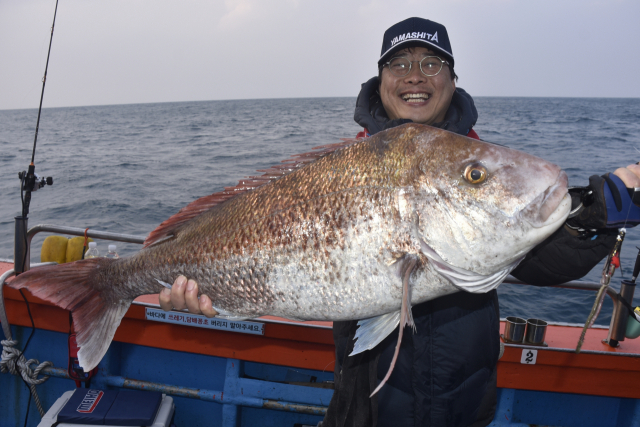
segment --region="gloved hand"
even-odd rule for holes
[[[640,224],[640,188],[637,192],[632,188],[627,188],[621,178],[614,174],[608,173],[601,176],[594,175],[589,178],[589,186],[580,190],[581,201],[583,206],[567,221],[570,226],[579,228],[592,229],[631,227]]]

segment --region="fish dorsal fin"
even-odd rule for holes
[[[184,224],[208,210],[230,199],[280,178],[339,149],[361,141],[361,139],[341,139],[342,142],[315,147],[310,152],[294,155],[278,164],[267,169],[257,170],[264,173],[259,176],[251,176],[241,179],[235,187],[227,187],[222,191],[197,199],[163,222],[148,235],[144,243],[145,248],[170,238]]]

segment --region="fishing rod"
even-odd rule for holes
[[[27,171],[20,171],[18,174],[21,184],[20,190],[22,206],[21,216],[15,217],[14,262],[14,272],[16,276],[30,269],[30,253],[27,233],[28,225],[28,216],[31,198],[31,194],[46,185],[53,185],[53,177],[41,177],[35,173],[35,153],[47,75],[58,4],[58,0],[56,0],[55,8],[45,69],[42,81],[42,88],[39,106],[33,146],[31,160]],[[26,427],[32,396],[37,407],[40,416],[44,418],[45,412],[34,385],[44,382],[48,377],[37,379],[40,371],[44,366],[50,366],[51,362],[43,362],[36,370],[35,378],[29,378],[28,382],[25,373],[28,377],[32,376],[26,373],[25,368],[34,361],[25,359],[24,353],[35,331],[35,326],[28,301],[21,290],[22,296],[25,302],[32,326],[31,333],[24,348],[18,352],[10,352],[18,341],[8,340],[3,340],[3,360],[6,353],[14,356],[14,364],[30,391],[25,418]]]
[[[27,171],[22,171],[17,174],[21,182],[21,190],[22,212],[21,216],[15,217],[14,265],[14,270],[16,275],[28,270],[30,266],[28,241],[27,237],[28,217],[31,198],[31,194],[46,185],[53,185],[53,177],[48,177],[44,178],[35,173],[35,154],[40,120],[49,62],[58,4],[58,0],[56,2],[47,57],[44,74],[42,81],[42,87],[32,152],[31,160]]]

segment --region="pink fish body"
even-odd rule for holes
[[[199,199],[159,226],[148,238],[143,250],[131,257],[112,260],[103,258],[35,269],[11,281],[11,287],[29,289],[33,294],[72,311],[77,334],[80,365],[87,371],[99,364],[131,302],[139,295],[157,293],[181,274],[198,281],[200,291],[209,296],[221,317],[250,318],[266,315],[305,320],[337,320],[364,319],[354,353],[373,347],[403,321],[400,310],[415,304],[458,291],[483,292],[496,288],[527,252],[563,225],[570,208],[566,174],[556,165],[518,151],[417,124],[408,124],[359,141],[350,141],[335,147],[296,158],[297,163],[269,169],[265,175],[245,180],[243,191],[227,191]]]

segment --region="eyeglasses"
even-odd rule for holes
[[[411,72],[412,64],[415,62],[419,63],[419,67],[423,75],[430,77],[435,76],[441,72],[444,63],[448,64],[450,63],[436,56],[427,56],[419,61],[411,61],[404,57],[396,57],[384,64],[388,66],[392,74],[397,77],[403,77],[407,75]]]

